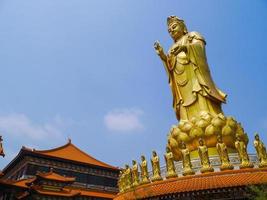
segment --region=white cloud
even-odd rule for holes
[[[143,114],[143,111],[139,109],[117,109],[109,112],[104,116],[104,122],[107,128],[112,131],[123,132],[129,132],[133,131],[142,130],[144,127],[140,119],[140,118]]]
[[[29,140],[37,141],[42,140],[46,138],[53,138],[58,139],[62,137],[63,135],[61,131],[61,122],[62,124],[61,120],[59,125],[58,123],[59,119],[57,116],[52,122],[48,123],[39,124],[35,123],[24,114],[19,114],[15,113],[15,114],[2,115],[2,117],[0,114],[0,131],[9,135],[25,139],[26,138],[31,139]]]

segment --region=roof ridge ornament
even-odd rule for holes
[[[5,155],[2,141],[3,141],[1,134],[0,137],[0,156],[5,157]]]
[[[68,138],[68,143],[71,144],[72,142],[71,138]]]

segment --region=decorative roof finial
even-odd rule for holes
[[[2,142],[3,140],[1,135],[0,138],[0,156],[4,157],[5,155]]]

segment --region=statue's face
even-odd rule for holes
[[[141,156],[141,160],[144,161],[145,159],[145,157],[143,156]]]
[[[172,23],[168,26],[168,31],[172,38],[175,40],[179,39],[183,34],[184,32],[183,27],[181,26],[182,25],[176,22]]]
[[[170,151],[169,147],[166,147],[166,152],[169,153]]]
[[[258,140],[259,140],[259,135],[255,135],[255,139]]]

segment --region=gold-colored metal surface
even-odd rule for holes
[[[266,148],[264,144],[260,139],[258,133],[255,134],[254,146],[256,150],[258,159],[259,161],[259,166],[260,168],[265,167],[267,167],[267,155]]]
[[[234,168],[234,167],[230,162],[228,154],[227,148],[225,144],[222,140],[222,136],[220,134],[217,139],[217,143],[216,147],[220,158],[221,164],[220,168],[222,171],[225,170],[229,170]]]
[[[246,144],[242,141],[240,137],[238,136],[236,139],[235,145],[238,152],[239,157],[241,164],[240,163],[240,168],[253,168],[254,164],[250,162],[247,152],[247,148]]]
[[[153,175],[152,176],[151,181],[154,181],[152,182],[162,180],[160,168],[160,163],[159,158],[155,150],[154,152],[153,150],[152,154],[151,163],[152,167],[152,171]]]
[[[177,177],[176,170],[175,172],[175,167],[174,163],[173,154],[170,150],[169,147],[166,147],[166,152],[164,156],[166,164],[166,168],[167,172],[166,176],[167,180],[168,178],[172,178]]]
[[[174,42],[166,55],[158,40],[155,42],[154,47],[157,53],[163,62],[168,75],[170,85],[173,96],[173,106],[178,120],[189,120],[199,115],[203,110],[215,116],[220,113],[222,113],[221,104],[226,101],[226,94],[219,90],[212,79],[207,60],[205,50],[205,39],[197,32],[188,32],[184,21],[175,16],[171,16],[167,18],[168,31]]]
[[[124,175],[124,171],[123,168],[120,172],[118,182],[119,193],[123,193],[125,190],[125,180]]]
[[[3,142],[2,136],[0,136],[0,156],[4,157],[5,155],[3,145],[2,141]]]
[[[134,159],[132,162],[133,167],[132,165],[132,178],[133,184],[132,182],[133,187],[134,187],[138,186],[140,181],[139,180],[138,163],[137,165],[137,163]]]
[[[148,171],[147,162],[144,155],[142,155],[141,158],[140,169],[141,167],[141,184],[146,184],[150,182],[149,177]]]
[[[192,166],[190,156],[190,152],[188,148],[186,146],[184,142],[182,143],[182,147],[181,151],[182,153],[183,169],[183,175],[185,176],[190,175],[194,175],[195,173],[192,168]]]
[[[129,165],[126,164],[125,166],[124,173],[125,186],[125,190],[130,190],[128,189],[132,188],[132,175],[131,170],[129,166]]]
[[[199,117],[194,117],[190,120],[186,121],[184,120],[179,122],[179,124],[172,127],[168,135],[168,143],[167,145],[171,150],[173,152],[174,158],[177,161],[182,159],[181,149],[181,145],[184,141],[191,153],[192,159],[198,156],[196,152],[198,148],[199,142],[199,138],[202,138],[209,150],[209,155],[219,155],[216,149],[217,141],[217,136],[220,135],[222,136],[222,140],[230,151],[232,153],[236,152],[235,147],[235,139],[238,135],[247,145],[248,141],[248,137],[241,125],[241,124],[236,122],[233,117],[226,117],[221,113],[213,117],[208,112],[202,112]]]
[[[214,170],[210,164],[209,156],[208,153],[208,149],[206,145],[204,145],[204,142],[202,138],[200,138],[199,141],[198,151],[200,160],[201,162],[201,166],[202,166],[200,170],[201,172],[202,173],[213,172]]]
[[[217,140],[217,135],[222,135],[222,140],[228,148],[235,148],[235,139],[237,135],[247,144],[248,138],[241,125],[232,117],[228,117],[224,116],[221,106],[221,104],[226,102],[226,94],[219,90],[213,81],[207,61],[205,50],[206,41],[200,33],[196,32],[188,32],[187,28],[183,20],[175,16],[171,16],[167,18],[168,31],[174,42],[166,54],[158,41],[153,44],[156,52],[162,61],[168,75],[169,83],[173,97],[173,108],[180,123],[171,129],[168,139],[168,146],[174,154],[174,160],[178,161],[182,159],[181,147],[181,143],[185,142],[190,152],[198,149],[198,139],[202,137],[205,143],[208,148],[216,148]]]

